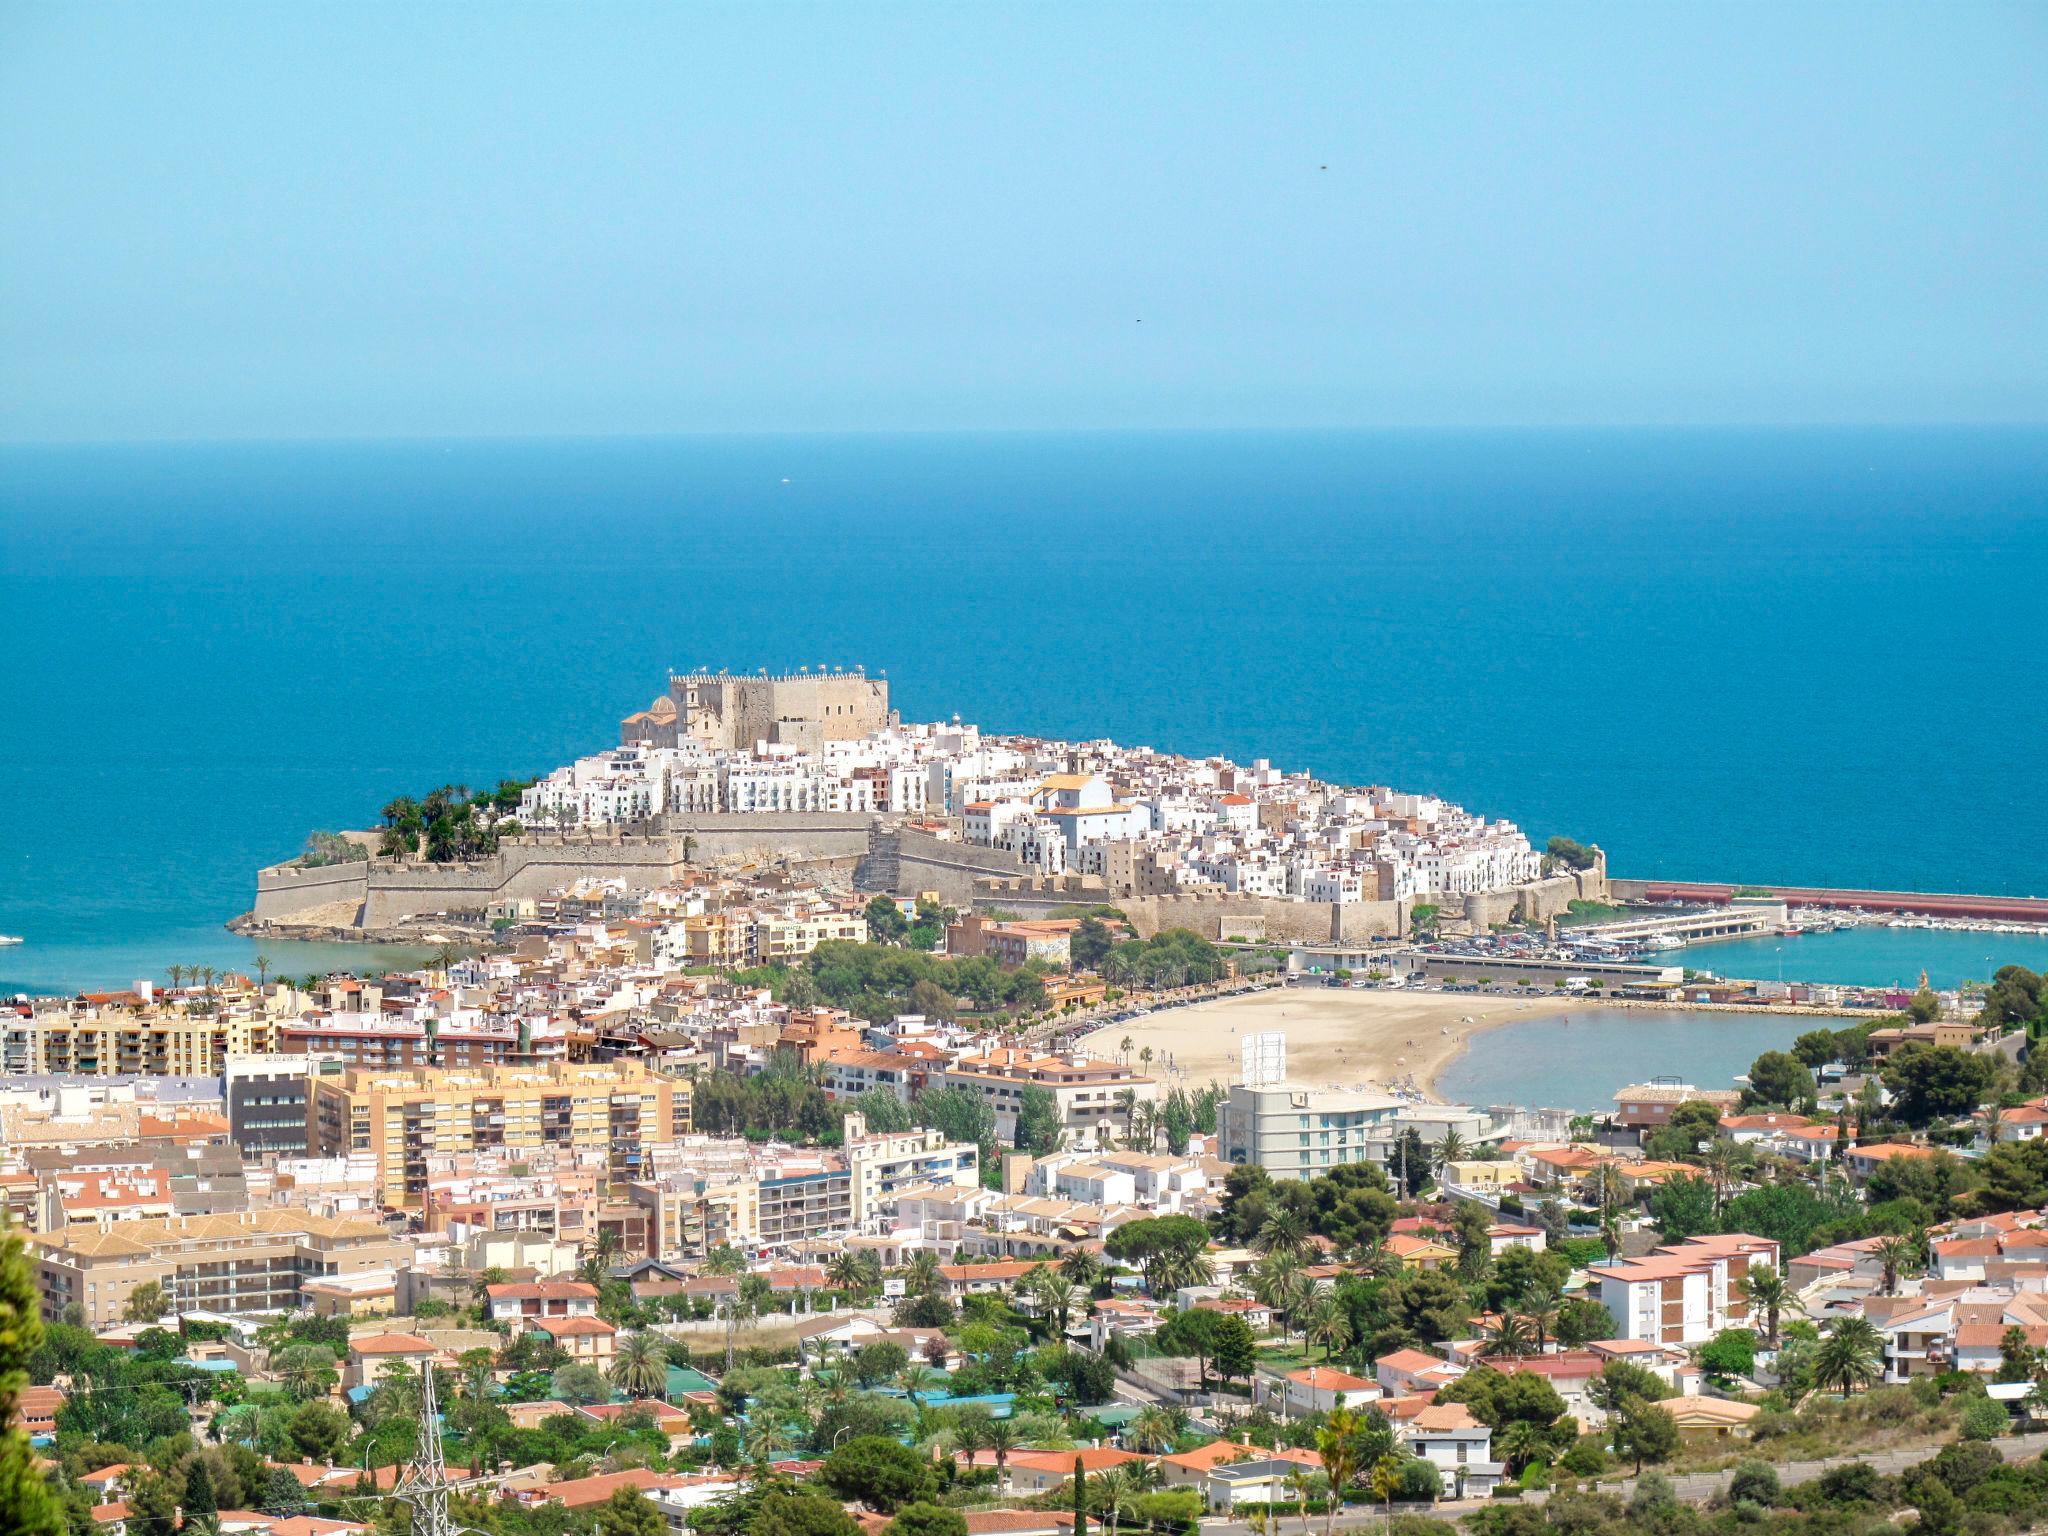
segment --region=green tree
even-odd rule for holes
[[[1780,1483],[1776,1469],[1767,1462],[1756,1460],[1747,1460],[1738,1464],[1731,1478],[1728,1490],[1728,1498],[1731,1503],[1749,1503],[1768,1508],[1776,1504],[1780,1493]]]
[[[1700,1351],[1700,1363],[1710,1374],[1721,1377],[1748,1377],[1754,1368],[1756,1335],[1744,1327],[1720,1330]]]
[[[1106,924],[1098,917],[1091,915],[1083,918],[1069,941],[1070,962],[1076,970],[1099,970],[1108,957],[1114,945],[1114,938]]]
[[[1662,1463],[1675,1455],[1681,1443],[1680,1431],[1674,1417],[1668,1410],[1639,1398],[1630,1398],[1624,1401],[1616,1433],[1617,1449],[1633,1457],[1638,1472],[1648,1463]]]
[[[843,1498],[857,1500],[880,1513],[892,1513],[908,1504],[933,1501],[938,1488],[931,1464],[909,1447],[880,1436],[852,1438],[828,1456],[817,1474],[822,1485]]]
[[[1595,853],[1574,839],[1563,836],[1553,836],[1547,842],[1544,859],[1547,865],[1581,871],[1591,868],[1595,861]]]
[[[910,925],[909,921],[893,898],[878,894],[868,904],[864,911],[870,932],[876,940],[887,943],[897,943],[902,940]]]
[[[63,1507],[37,1468],[27,1437],[20,1430],[20,1395],[29,1383],[29,1363],[44,1339],[39,1298],[19,1236],[0,1237],[0,1536],[56,1536],[63,1528]]]
[[[137,1473],[129,1488],[126,1500],[129,1510],[124,1526],[131,1536],[174,1536],[178,1524],[176,1495],[165,1478],[153,1471]],[[46,1527],[34,1528],[23,1525],[15,1516],[16,1507],[11,1500],[0,1507],[7,1512],[0,1520],[0,1527],[11,1533],[33,1529],[41,1531],[43,1536],[53,1536],[62,1529],[61,1521]],[[47,1494],[47,1485],[38,1477],[35,1484]],[[10,1497],[16,1490],[10,1486],[5,1491]]]
[[[573,1362],[555,1369],[552,1380],[552,1389],[556,1398],[573,1406],[607,1402],[611,1396],[610,1388],[603,1374],[596,1366],[583,1362]]]
[[[2004,1435],[2010,1427],[2010,1418],[2004,1406],[1988,1397],[1971,1398],[1964,1404],[1959,1417],[1960,1431],[1964,1439],[1977,1441],[1988,1440]]]
[[[130,1322],[154,1322],[163,1318],[170,1310],[170,1305],[158,1281],[147,1281],[135,1287],[124,1306],[123,1319]]]
[[[271,1469],[265,1481],[261,1501],[262,1512],[279,1518],[289,1518],[306,1512],[308,1505],[304,1488],[299,1479],[284,1467],[278,1466]]]
[[[1954,1118],[1972,1112],[1989,1092],[1997,1069],[1989,1057],[1954,1048],[1911,1043],[1898,1047],[1887,1061],[1882,1075],[1886,1088],[1895,1096],[1891,1111],[1908,1125],[1922,1126],[1938,1118]]]
[[[1675,1241],[1716,1230],[1717,1206],[1711,1185],[1703,1177],[1680,1175],[1665,1180],[1651,1199],[1651,1213],[1667,1241]]]
[[[778,1488],[769,1491],[762,1497],[746,1529],[745,1536],[861,1536],[862,1528],[835,1500],[816,1494]]]
[[[206,1529],[206,1523],[217,1518],[219,1506],[208,1465],[203,1458],[194,1457],[186,1466],[181,1500],[184,1528]]]
[[[38,1293],[20,1236],[9,1233],[0,1239],[0,1536],[58,1536],[65,1524],[63,1508],[35,1464],[26,1434],[19,1427],[19,1399],[28,1382],[28,1366],[43,1341]]]
[[[1059,1149],[1063,1133],[1056,1099],[1050,1090],[1039,1084],[1029,1082],[1020,1092],[1016,1118],[1016,1147],[1035,1156],[1046,1156]]]
[[[595,1523],[596,1536],[667,1536],[666,1521],[660,1510],[637,1488],[627,1486],[616,1489],[597,1511]]]
[[[1747,1103],[1791,1107],[1805,1102],[1815,1095],[1815,1084],[1811,1071],[1789,1052],[1772,1050],[1762,1053],[1752,1064],[1749,1071],[1749,1085],[1744,1096]]]
[[[1242,1317],[1232,1314],[1223,1319],[1216,1331],[1210,1360],[1218,1374],[1226,1380],[1250,1380],[1256,1368],[1258,1353],[1257,1339],[1250,1326]]]
[[[884,1536],[968,1536],[966,1518],[957,1510],[933,1503],[914,1503],[901,1508],[885,1529]]]
[[[1576,1349],[1596,1340],[1613,1337],[1615,1330],[1612,1314],[1599,1302],[1583,1297],[1571,1297],[1561,1302],[1553,1328],[1553,1334],[1558,1343],[1566,1349]]]
[[[349,1440],[351,1428],[348,1416],[330,1401],[310,1401],[302,1404],[294,1410],[286,1426],[287,1437],[300,1456],[316,1460],[332,1460],[340,1454]]]

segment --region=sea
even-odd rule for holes
[[[1701,1088],[1726,1088],[1765,1051],[1784,1049],[1803,1032],[1850,1022],[1816,1017],[1678,1009],[1621,1009],[1594,1005],[1560,1014],[1510,1023],[1480,1035],[1432,1081],[1432,1092],[1445,1102],[1485,1107],[1515,1105],[1593,1112],[1612,1112],[1614,1092],[1628,1085],[1674,1075]]]
[[[662,692],[668,668],[866,665],[907,718],[964,717],[994,730],[1116,740],[1436,792],[1529,830],[1601,843],[1615,874],[2034,894],[2048,892],[2048,839],[2040,835],[2048,744],[2048,663],[2039,625],[2048,581],[2048,431],[1991,429],[855,436],[1,447],[0,928],[0,994],[124,986],[176,964],[302,972],[417,957],[239,940],[219,925],[251,905],[256,867],[297,854],[310,830],[366,827],[393,795],[533,774],[616,741],[616,720]],[[1981,974],[2003,955],[2039,957],[2039,941],[1888,931],[1854,979]]]

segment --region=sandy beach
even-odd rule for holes
[[[1147,1046],[1154,1052],[1150,1070],[1167,1082],[1197,1087],[1213,1080],[1227,1084],[1239,1076],[1241,1040],[1264,1030],[1286,1032],[1288,1077],[1302,1084],[1415,1088],[1428,1093],[1436,1075],[1479,1033],[1511,1022],[1549,1016],[1584,1004],[1579,1000],[1301,987],[1272,989],[1155,1013],[1092,1033],[1080,1042],[1090,1054],[1116,1059],[1128,1037],[1133,1062]]]

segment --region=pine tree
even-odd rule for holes
[[[18,1399],[27,1384],[27,1365],[43,1338],[37,1290],[19,1236],[9,1235],[0,1244],[0,1425],[18,1426]],[[0,1430],[0,1536],[62,1536],[65,1526],[63,1507],[44,1477],[36,1471],[27,1435],[17,1426]]]
[[[1088,1536],[1086,1500],[1085,1473],[1082,1458],[1077,1454],[1074,1463],[1074,1525],[1073,1536]]]

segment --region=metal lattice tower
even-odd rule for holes
[[[409,1505],[413,1513],[412,1536],[457,1536],[458,1529],[450,1518],[448,1506],[449,1485],[443,1451],[432,1363],[424,1362],[421,1369],[419,1447],[414,1463],[395,1491],[395,1496]]]

